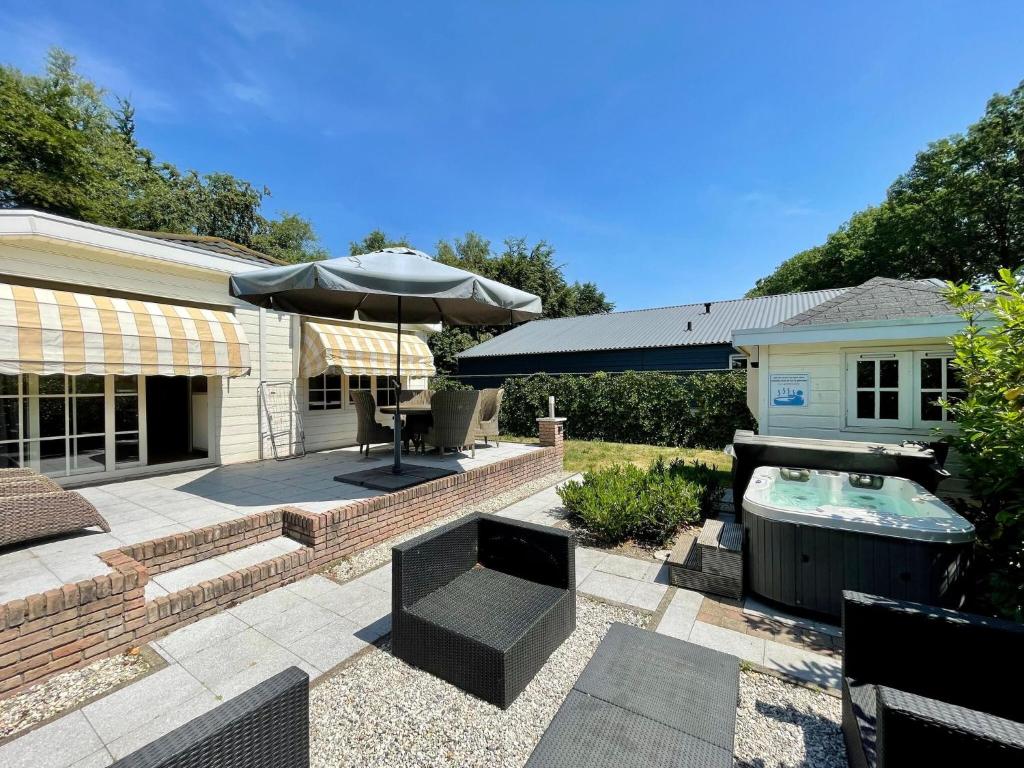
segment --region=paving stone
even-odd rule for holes
[[[609,557],[608,553],[603,551],[584,547],[576,547],[575,554],[575,563],[577,572],[581,569],[591,569],[595,568],[605,559]]]
[[[313,681],[323,672],[318,666],[308,662],[282,646],[275,645],[272,649],[256,658],[247,666],[231,675],[208,684],[211,691],[225,701],[239,695],[287,668],[294,666],[304,670]]]
[[[212,689],[218,684],[247,668],[256,664],[261,656],[281,648],[279,644],[254,629],[250,628],[241,633],[222,640],[216,644],[198,653],[179,660],[182,667],[203,684]]]
[[[335,590],[339,589],[339,585],[332,580],[317,574],[286,585],[284,588],[305,599],[315,602],[317,597]]]
[[[106,748],[104,748],[83,759],[75,762],[68,767],[70,768],[106,768],[115,760]]]
[[[392,586],[393,573],[391,564],[389,563],[355,579],[357,582],[367,584],[383,591],[390,595]]]
[[[764,655],[764,666],[822,686],[835,689],[839,688],[841,677],[841,662],[834,658],[767,639]]]
[[[222,702],[215,693],[202,689],[193,696],[168,709],[163,710],[157,716],[139,724],[123,735],[108,744],[108,749],[115,759],[120,759],[130,754],[192,720],[212,710]]]
[[[303,603],[258,623],[252,626],[260,633],[285,646],[304,636],[321,628],[337,619],[337,614],[311,602],[307,601]]]
[[[301,639],[290,645],[290,649],[303,660],[322,670],[327,671],[367,646],[368,642],[357,636],[360,626],[346,619],[340,619],[316,632]]]
[[[659,570],[659,564],[647,562],[634,558],[617,555],[609,555],[596,565],[596,570],[621,576],[640,581],[653,581]]]
[[[619,603],[628,604],[630,598],[637,585],[636,581],[628,578],[595,570],[578,585],[578,591],[604,599]]]
[[[639,582],[636,586],[629,599],[629,604],[644,609],[652,611],[656,610],[668,589],[667,585],[653,583]]]
[[[386,599],[390,602],[390,594],[368,584],[357,581],[338,586],[335,590],[320,595],[313,600],[316,604],[333,612],[339,616],[346,616],[364,605]]]
[[[766,640],[709,624],[696,620],[687,640],[693,643],[718,650],[761,665],[764,661]]]
[[[680,639],[687,640],[697,619],[698,613],[703,602],[703,596],[699,593],[683,589],[678,589],[668,605],[656,631]]]
[[[252,625],[271,618],[284,611],[308,601],[291,591],[284,589],[277,589],[243,602],[229,609],[228,612],[247,624]]]
[[[81,711],[76,711],[40,728],[33,730],[0,748],[0,764],[6,768],[65,768],[94,754],[105,746]]]
[[[224,612],[201,620],[177,630],[158,641],[162,650],[172,657],[179,660],[196,654],[227,638],[240,634],[249,628],[246,624],[230,613]]]

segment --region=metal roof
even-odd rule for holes
[[[705,345],[731,343],[733,329],[770,327],[842,294],[846,289],[831,289],[746,299],[710,302],[708,313],[703,303],[564,318],[534,320],[458,354],[459,359],[550,353]]]

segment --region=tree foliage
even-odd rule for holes
[[[44,74],[28,75],[11,66],[0,66],[0,208],[30,208],[112,227],[218,236],[267,252],[286,261],[304,261],[325,256],[310,222],[293,213],[267,219],[260,210],[269,190],[223,172],[204,174],[191,170],[183,172],[170,163],[161,162],[137,141],[134,107],[125,99],[109,101],[103,89],[76,72],[74,56],[55,48],[49,53]]]
[[[985,580],[980,594],[997,611],[1020,620],[1024,619],[1024,271],[1015,275],[1008,270],[1001,270],[995,285],[995,298],[974,291],[967,284],[951,285],[948,296],[967,322],[965,329],[951,340],[956,354],[955,363],[964,382],[965,396],[957,402],[945,403],[957,420],[958,430],[950,439],[962,459],[973,496],[980,502],[980,509],[966,511],[972,515],[978,532],[979,572]]]
[[[754,296],[855,285],[871,277],[918,278],[937,277],[976,285],[994,277],[1000,268],[1019,269],[1024,260],[1024,82],[1007,95],[997,94],[988,103],[983,117],[966,131],[935,142],[918,154],[912,167],[892,183],[882,204],[857,213],[821,244],[790,257],[769,276],[759,279],[748,295]]]

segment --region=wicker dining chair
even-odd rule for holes
[[[467,391],[444,391],[435,393],[431,400],[431,412],[433,424],[424,438],[424,443],[436,446],[442,455],[446,448],[462,449],[469,445],[475,459],[475,441],[480,403],[480,392],[469,390]]]
[[[409,406],[418,407],[429,406],[434,392],[430,390],[403,390],[400,397],[402,406]]]
[[[357,442],[362,456],[364,445],[367,457],[372,444],[393,442],[394,432],[392,428],[382,426],[376,420],[376,404],[371,393],[364,391],[355,391],[351,393],[357,412]]]
[[[499,420],[501,404],[504,392],[503,388],[489,388],[481,391],[478,425],[476,437],[483,439],[486,445],[489,438],[494,438],[496,445],[500,446]]]

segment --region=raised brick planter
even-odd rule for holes
[[[480,502],[536,478],[563,469],[563,419],[540,419],[541,449],[391,494],[355,501],[322,513],[312,513],[296,508],[286,507],[101,553],[100,557],[112,568],[108,574],[0,605],[0,695],[10,695],[49,676],[104,656],[111,656],[262,593],[307,576],[333,560],[350,555],[467,506]],[[304,544],[304,548],[146,602],[143,590],[150,576],[284,535]]]

